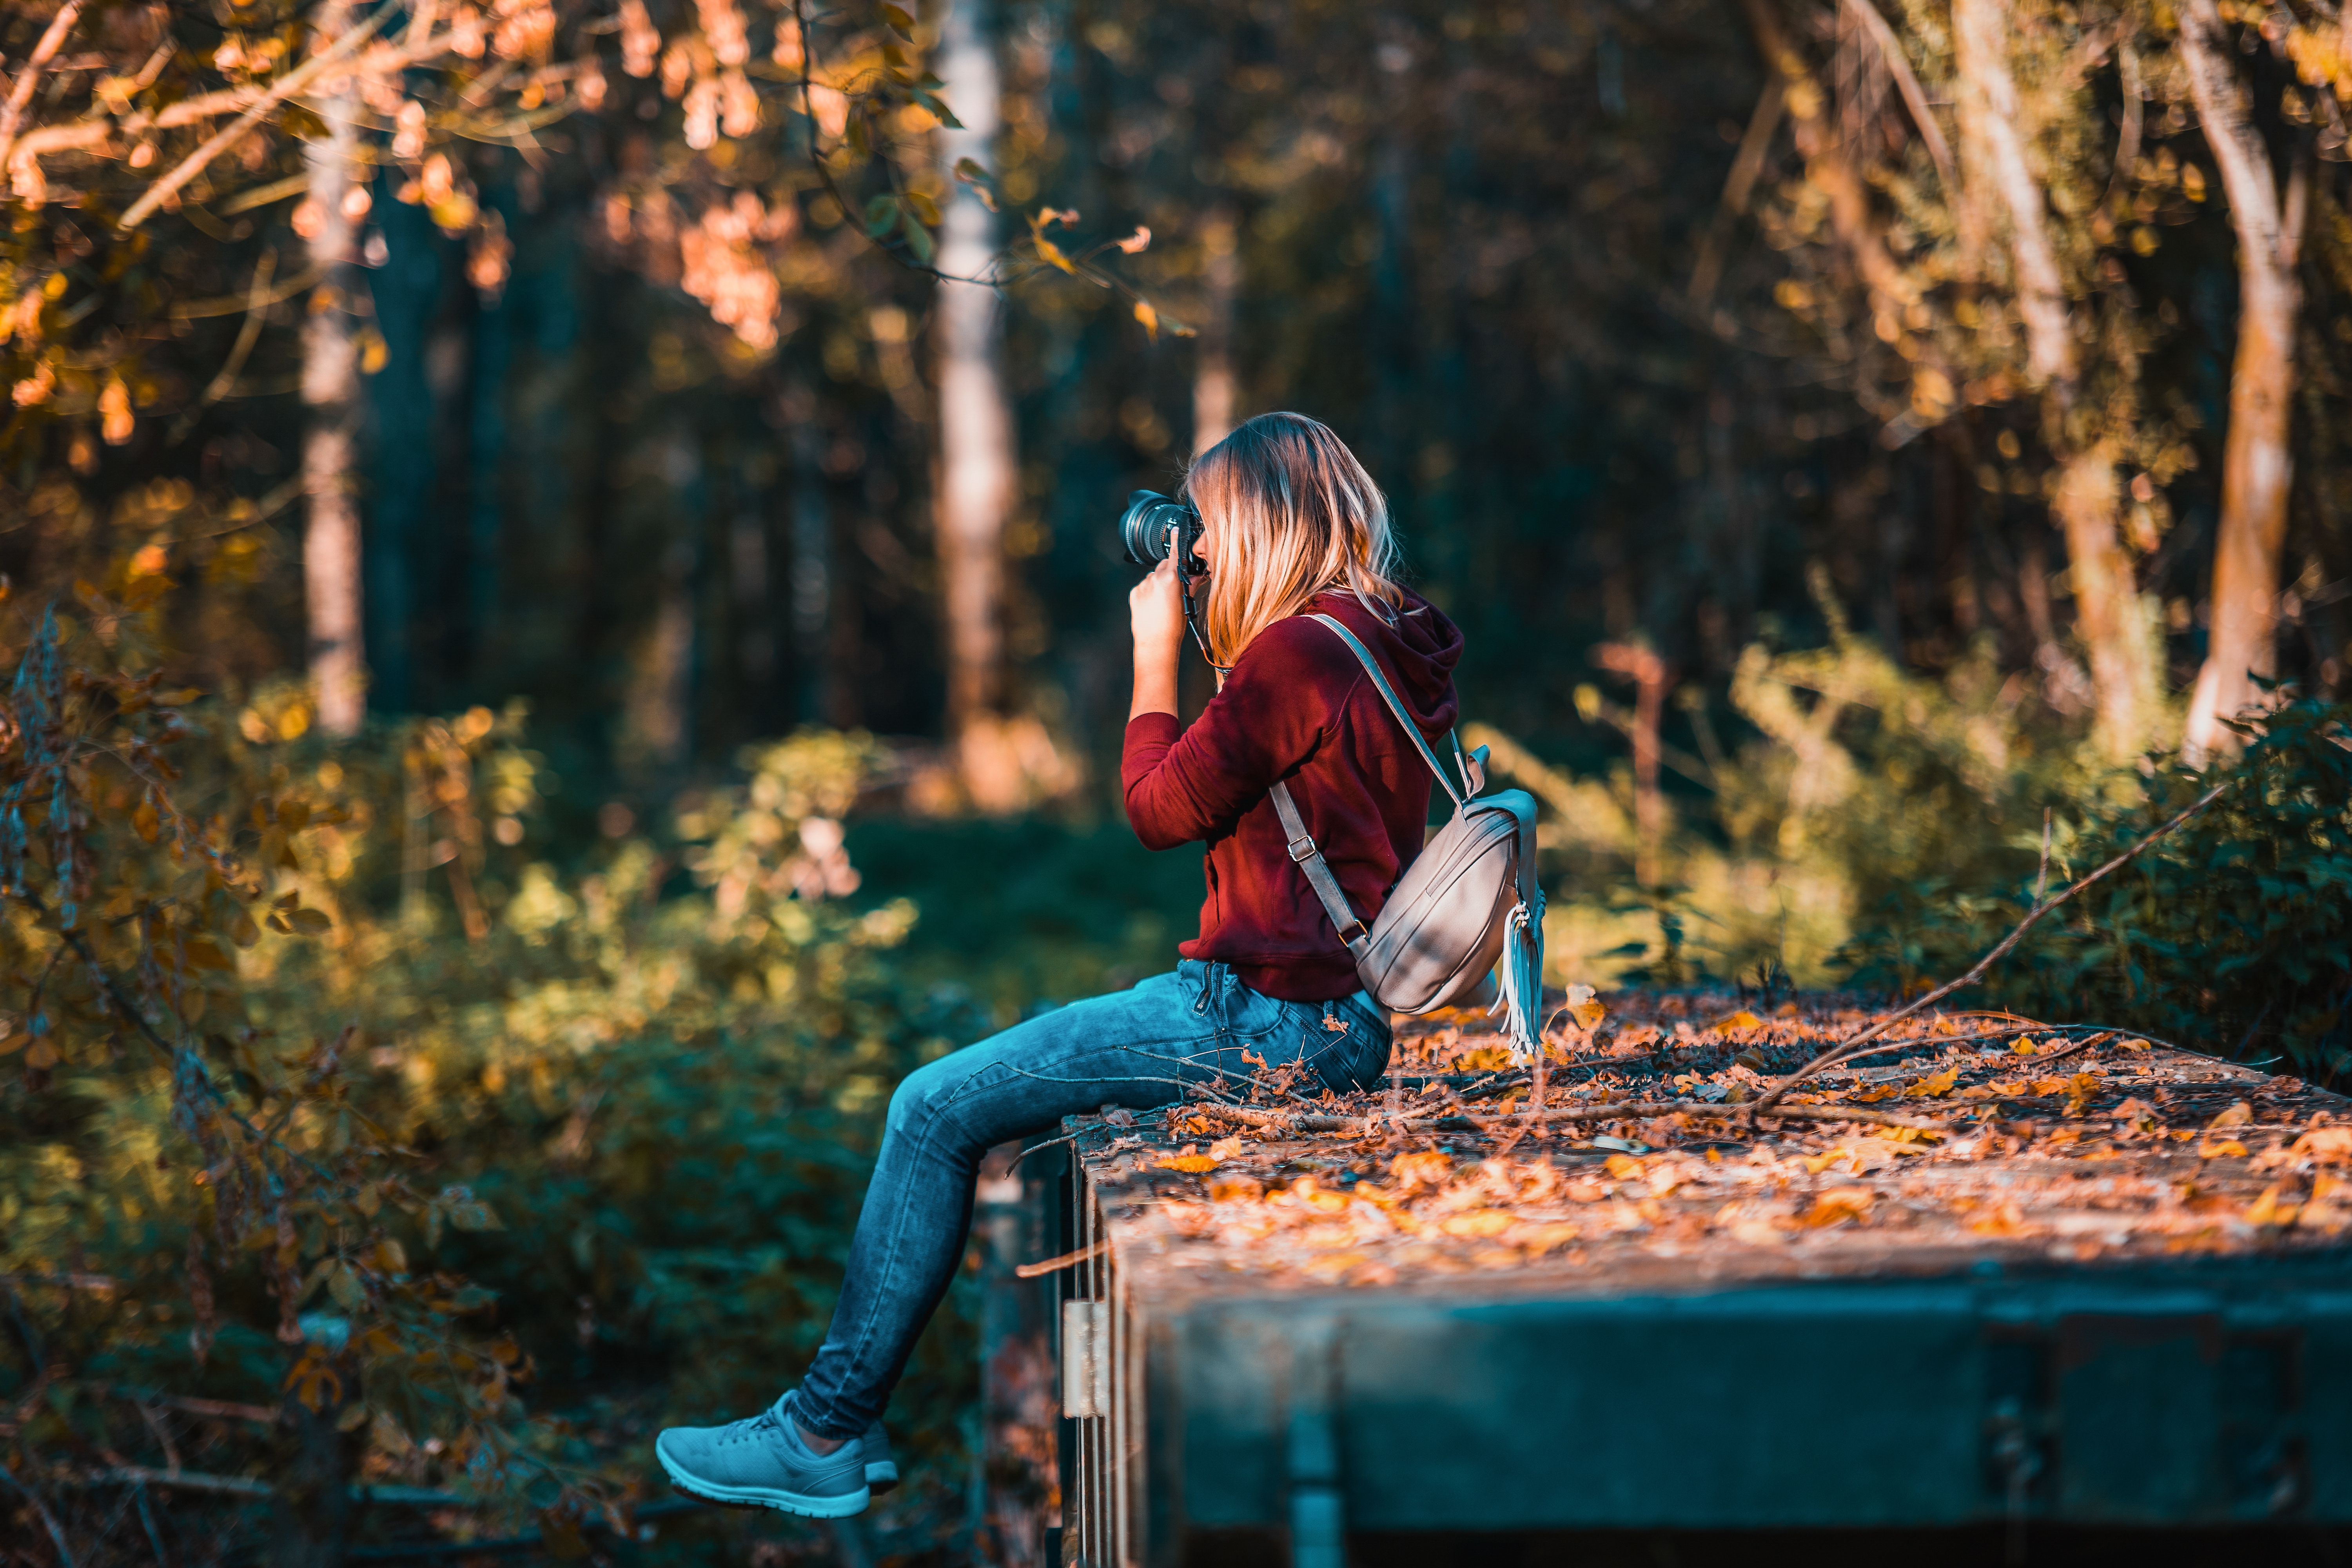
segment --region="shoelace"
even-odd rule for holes
[[[720,1446],[739,1444],[780,1428],[772,1411],[762,1411],[757,1415],[729,1424],[717,1440]]]

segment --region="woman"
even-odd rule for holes
[[[665,1430],[656,1450],[677,1487],[697,1496],[819,1517],[853,1515],[898,1476],[877,1418],[919,1334],[948,1289],[963,1253],[980,1160],[990,1146],[1055,1129],[1065,1116],[1120,1105],[1139,1111],[1179,1101],[1188,1084],[1245,1080],[1257,1067],[1297,1061],[1334,1091],[1369,1088],[1385,1068],[1391,1045],[1388,1015],[1360,989],[1349,955],[1289,850],[1267,790],[1283,780],[1355,911],[1368,923],[1423,841],[1432,775],[1344,641],[1307,612],[1339,619],[1373,652],[1432,744],[1454,727],[1460,633],[1442,614],[1396,584],[1385,501],[1367,473],[1330,429],[1296,414],[1269,414],[1250,421],[1197,459],[1186,486],[1203,524],[1198,552],[1208,568],[1203,628],[1213,658],[1229,668],[1216,695],[1189,730],[1177,721],[1178,658],[1186,630],[1174,561],[1165,561],[1130,594],[1135,684],[1121,771],[1129,821],[1149,847],[1205,840],[1207,889],[1197,939],[1181,945],[1177,971],[1045,1014],[918,1069],[897,1089],[830,1331],[803,1383],[759,1415],[721,1427]]]

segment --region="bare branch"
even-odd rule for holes
[[[124,214],[118,226],[124,230],[133,229],[220,154],[247,134],[273,107],[297,92],[369,38],[390,18],[395,4],[392,0],[310,60],[280,77],[231,124],[206,141],[142,195]]]
[[[1755,1104],[1751,1114],[1766,1114],[1797,1082],[1859,1053],[1855,1048],[1956,992],[1978,983],[1997,961],[2010,952],[2044,915],[2117,870],[2220,798],[2238,781],[2231,777],[2216,784],[2177,815],[2103,865],[2049,899],[2038,902],[2009,934],[1964,974],[1939,986],[1785,1077]]]
[[[68,36],[81,9],[81,0],[67,0],[39,39],[16,80],[5,107],[0,107],[0,170],[5,170],[25,110],[47,65]]]

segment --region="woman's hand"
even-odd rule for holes
[[[1155,711],[1173,715],[1177,712],[1177,662],[1185,632],[1182,593],[1172,559],[1163,559],[1129,593],[1131,631],[1134,643],[1134,690],[1129,720]]]

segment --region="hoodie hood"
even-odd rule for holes
[[[1310,613],[1328,614],[1347,626],[1382,663],[1397,693],[1425,734],[1442,734],[1458,724],[1459,704],[1452,679],[1465,643],[1460,628],[1434,606],[1407,589],[1403,605],[1394,611],[1374,600],[1372,608],[1350,591],[1340,590],[1318,595],[1309,606]]]

